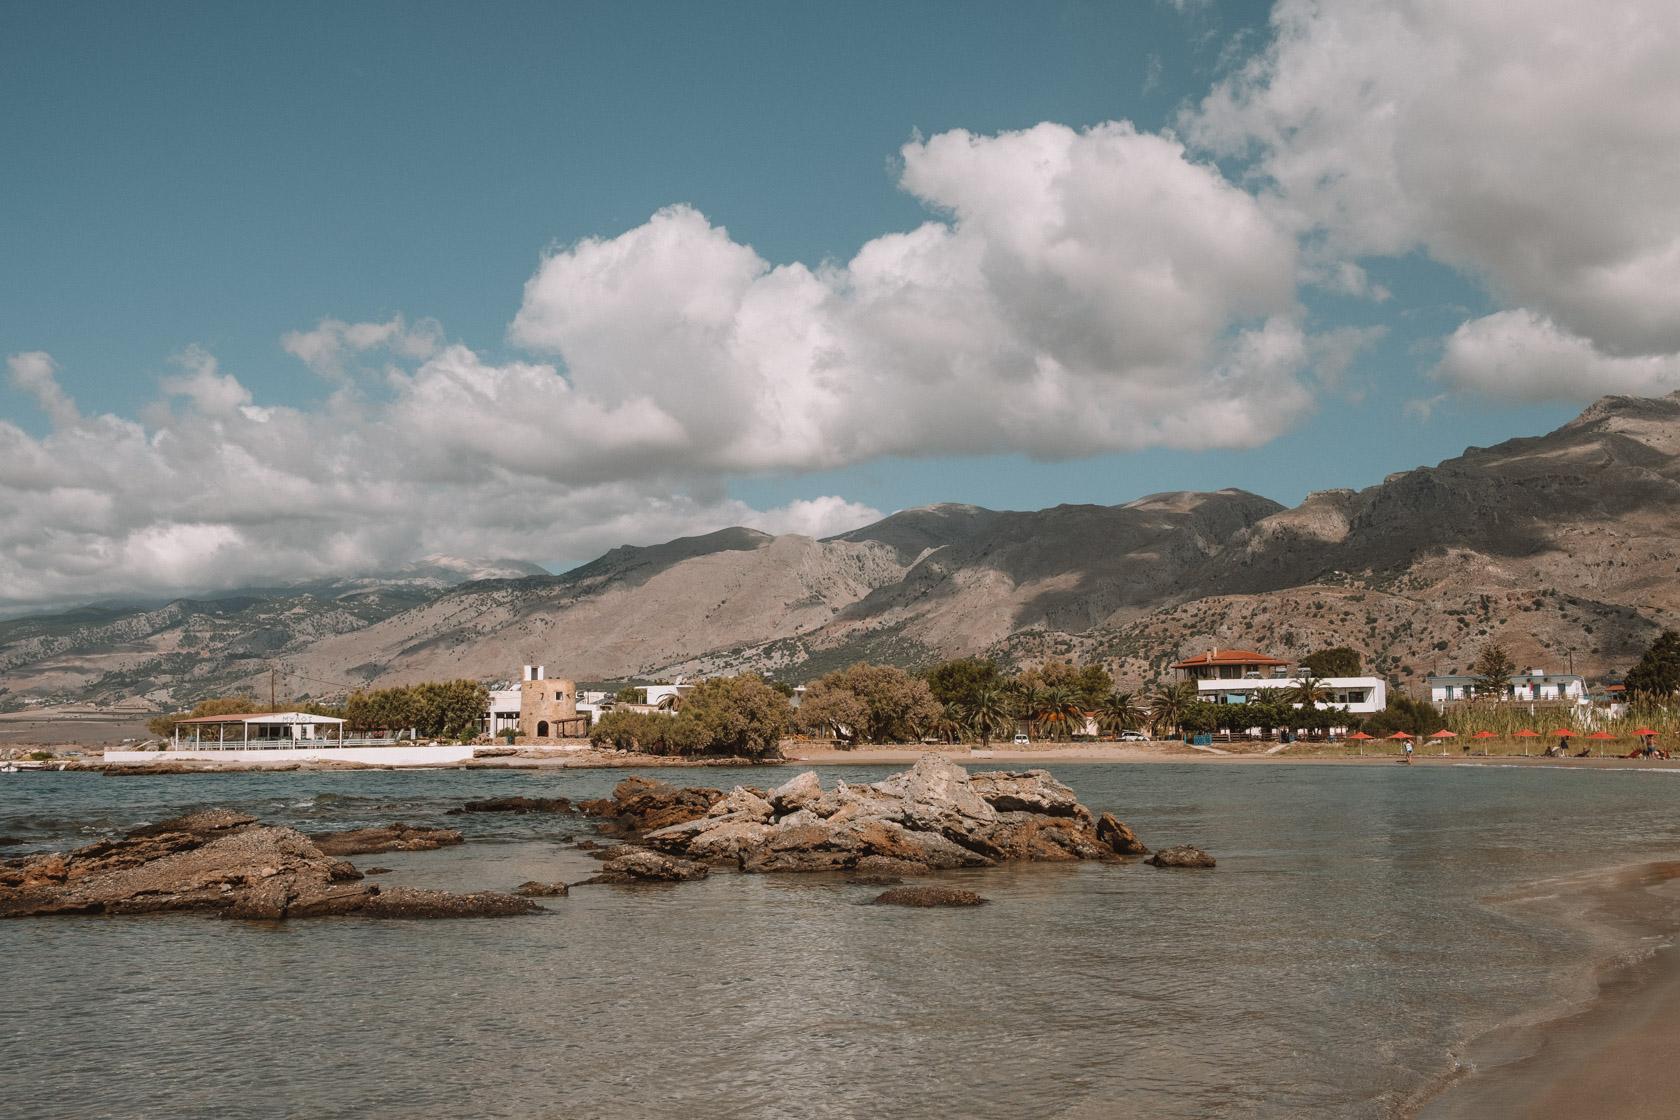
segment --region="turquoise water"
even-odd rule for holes
[[[942,874],[992,900],[976,910],[920,911],[863,906],[877,891],[834,876],[714,876],[698,884],[579,888],[538,917],[495,921],[234,923],[198,916],[31,919],[0,923],[3,1114],[18,1117],[280,1116],[549,1117],[1384,1117],[1405,1115],[1449,1074],[1470,1037],[1578,993],[1592,963],[1639,947],[1589,925],[1546,921],[1496,900],[1550,878],[1680,854],[1679,774],[1544,768],[1084,764],[1051,767],[1094,811],[1113,810],[1153,846],[1193,842],[1219,857],[1214,872],[1165,872],[1142,865],[1035,865]],[[464,799],[491,796],[603,796],[625,771],[436,771],[193,775],[121,779],[35,772],[0,777],[0,833],[29,841],[0,855],[72,846],[192,809],[226,805],[312,832],[400,820],[462,828],[469,842],[452,850],[356,857],[388,884],[508,890],[527,878],[579,880],[597,865],[567,844],[592,830],[578,816],[443,815]],[[660,771],[686,785],[775,784],[796,770]],[[822,779],[874,780],[894,767],[827,767]]]

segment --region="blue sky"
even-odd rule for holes
[[[1673,340],[1580,294],[1579,277],[1546,274],[1547,240],[1580,233],[1574,199],[1541,199],[1533,252],[1516,264],[1465,215],[1490,194],[1520,210],[1523,182],[1430,191],[1402,165],[1368,193],[1333,197],[1300,164],[1369,160],[1357,102],[1318,71],[1332,34],[1367,34],[1374,82],[1426,120],[1432,90],[1406,85],[1402,66],[1482,42],[1483,28],[1437,21],[1400,43],[1356,13],[1338,28],[1303,4],[1140,1],[1122,4],[102,4],[12,5],[0,46],[0,352],[14,360],[0,403],[11,455],[0,481],[0,569],[21,604],[387,566],[429,551],[506,554],[564,567],[609,548],[759,517],[768,528],[838,529],[848,518],[946,499],[1006,508],[1128,500],[1153,491],[1240,486],[1292,504],[1314,489],[1354,485],[1563,422],[1600,391],[1668,391],[1674,379]],[[592,392],[605,426],[637,424],[608,386],[636,381],[636,351],[577,334],[588,269],[567,255],[588,238],[613,247],[674,205],[704,218],[682,245],[755,252],[764,267],[845,268],[866,245],[936,220],[980,229],[966,185],[925,148],[926,188],[909,188],[905,149],[961,129],[984,141],[1044,123],[1081,135],[1115,121],[1187,149],[1170,174],[1212,175],[1246,220],[1269,223],[1249,256],[1195,265],[1211,274],[1266,260],[1284,288],[1257,309],[1211,278],[1207,363],[1268,323],[1313,346],[1353,327],[1367,332],[1347,362],[1327,370],[1305,356],[1274,377],[1278,409],[1255,420],[1172,414],[1164,437],[1142,396],[1093,397],[1087,410],[1137,409],[1141,429],[1044,415],[955,439],[938,414],[912,416],[892,438],[871,437],[869,413],[814,434],[745,432],[742,441],[823,442],[820,453],[712,454],[650,426],[642,458],[604,446],[581,465],[513,447],[586,438],[540,419],[545,405],[511,391],[476,413],[443,403],[427,422],[471,432],[496,452],[481,470],[468,445],[407,467],[403,479],[357,474],[363,508],[391,516],[376,532],[321,496],[342,478],[282,462],[315,433],[357,431],[334,457],[442,438],[411,422],[428,364],[448,360],[456,382],[535,364]],[[183,442],[221,441],[202,484],[184,485],[182,463],[100,464],[97,447],[156,448],[165,430]],[[1637,197],[1641,168],[1599,186],[1665,245],[1673,204]],[[1526,131],[1467,115],[1458,144],[1486,151],[1492,126],[1520,169],[1540,146]],[[1345,129],[1304,141],[1291,82],[1345,111]],[[378,324],[403,321],[376,346],[337,339],[300,357],[321,323]],[[910,414],[880,387],[925,369],[890,353],[866,390],[887,417]],[[1594,264],[1638,269],[1645,258],[1609,228]],[[1041,291],[1008,308],[1009,330],[1039,337],[1021,314],[1059,315]],[[57,499],[29,463],[75,462]],[[475,505],[462,533],[428,531],[454,502]],[[613,323],[614,338],[645,338],[663,327],[643,320]],[[43,527],[41,510],[86,502],[88,512]],[[1622,96],[1613,73],[1594,86],[1608,113]],[[709,373],[666,375],[673,398]],[[843,299],[861,275],[850,272],[821,291]],[[1109,136],[1110,150],[1145,157],[1134,138]],[[1066,338],[1043,343],[1039,357],[1066,358]],[[1186,395],[1221,391],[1188,376]],[[315,548],[275,548],[305,532]],[[711,274],[681,266],[699,291]]]

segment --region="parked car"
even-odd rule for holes
[[[1029,745],[1030,741],[1029,736],[1024,733],[1017,733],[1014,737],[1013,742],[1017,745]]]
[[[1150,741],[1150,736],[1142,731],[1127,729],[1121,731],[1118,736],[1118,741],[1125,742],[1141,742]]]

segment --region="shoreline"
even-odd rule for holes
[[[29,770],[121,773],[132,775],[180,773],[319,770],[588,769],[680,768],[795,765],[822,766],[908,765],[928,753],[939,754],[968,768],[997,769],[1074,764],[1129,764],[1395,766],[1404,760],[1399,754],[1269,753],[1196,749],[1173,740],[1139,743],[1089,743],[982,751],[964,746],[893,746],[840,749],[816,743],[786,742],[783,756],[772,759],[646,755],[586,748],[520,748],[517,752],[457,761],[399,766],[328,758],[296,760],[232,760],[160,757],[152,760],[105,761],[96,750],[24,766]],[[1557,769],[1670,771],[1680,773],[1680,759],[1565,757],[1501,754],[1471,755],[1415,755],[1414,767],[1537,767]]]
[[[1598,872],[1597,882],[1545,895],[1559,880],[1528,884],[1528,896],[1499,899],[1508,907],[1570,896],[1576,909],[1544,919],[1605,936],[1614,955],[1597,957],[1579,980],[1582,991],[1471,1038],[1440,1082],[1400,1115],[1417,1120],[1474,1120],[1485,1117],[1540,1118],[1590,1116],[1598,1120],[1656,1120],[1673,1116],[1680,1097],[1680,1068],[1666,1059],[1680,1035],[1680,955],[1674,948],[1680,921],[1680,861],[1657,861]]]

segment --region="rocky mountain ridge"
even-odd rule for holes
[[[389,610],[359,610],[354,594],[268,619],[269,639],[244,638],[264,686],[273,666],[293,696],[443,677],[505,678],[530,662],[579,680],[654,678],[754,669],[797,682],[861,658],[910,665],[973,654],[1021,665],[1053,656],[1102,661],[1127,685],[1157,680],[1171,660],[1217,644],[1295,656],[1326,645],[1351,645],[1404,687],[1430,672],[1463,669],[1488,641],[1500,641],[1521,664],[1615,675],[1680,611],[1680,394],[1659,398],[1606,397],[1551,434],[1518,439],[1394,476],[1366,490],[1323,490],[1292,509],[1242,490],[1158,494],[1116,506],[1066,505],[1035,511],[998,511],[948,503],[904,511],[824,541],[737,527],[648,547],[622,547],[567,573],[474,580]],[[0,626],[0,684],[18,694],[54,679],[49,666],[82,664],[84,694],[140,692],[146,672],[159,690],[239,684],[237,673],[199,674],[165,659],[167,642],[130,636],[155,620],[64,615],[32,636]],[[90,670],[125,642],[156,647],[113,678]]]

